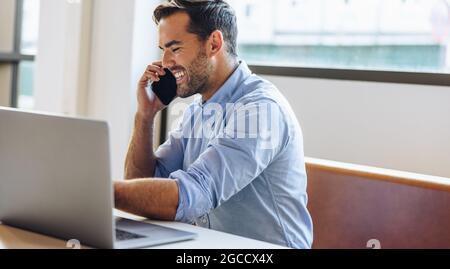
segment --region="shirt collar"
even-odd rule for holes
[[[247,64],[243,61],[239,61],[239,65],[233,73],[228,79],[219,89],[207,102],[203,103],[201,95],[197,100],[198,105],[202,107],[208,104],[213,103],[218,103],[222,105],[229,101],[233,95],[241,87],[239,87],[252,73],[249,68]]]

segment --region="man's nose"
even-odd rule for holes
[[[175,61],[174,61],[172,56],[170,54],[172,53],[168,52],[170,53],[164,53],[163,55],[162,64],[164,68],[169,68],[169,69],[174,66],[175,66]]]

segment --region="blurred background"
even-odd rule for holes
[[[239,56],[249,64],[255,72],[276,84],[290,102],[303,128],[306,156],[441,176],[450,177],[450,1],[446,0],[228,0],[237,12],[239,28]],[[152,20],[152,11],[161,1],[154,0],[0,0],[0,106],[6,106],[104,120],[110,123],[113,172],[114,178],[121,178],[124,160],[136,108],[136,84],[146,65],[160,58],[156,28]],[[161,142],[181,115],[183,106],[190,100],[179,100],[158,118],[156,144]]]

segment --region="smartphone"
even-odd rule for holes
[[[165,75],[160,77],[160,81],[156,81],[151,83],[151,88],[152,90],[162,103],[166,106],[167,106],[176,98],[177,94],[177,85],[175,76],[172,73],[169,69],[165,68],[164,71],[165,71]]]

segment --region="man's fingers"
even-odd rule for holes
[[[162,68],[163,67],[162,62],[163,61],[155,61],[157,62],[153,62],[152,65],[155,65]]]
[[[158,73],[149,71],[146,71],[145,74],[146,77],[152,81],[158,81],[160,80],[159,75]]]
[[[162,76],[165,75],[165,72],[163,68],[159,66],[154,65],[151,65],[147,66],[147,67],[146,71],[153,72],[157,73]]]

